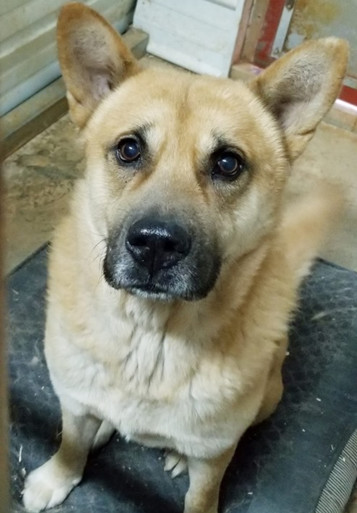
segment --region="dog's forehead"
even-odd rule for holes
[[[203,76],[197,76],[183,72],[149,69],[128,80],[102,103],[90,124],[90,132],[96,132],[96,138],[106,144],[125,134],[131,133],[142,127],[147,128],[146,132],[153,141],[159,144],[161,139],[179,135],[182,141],[189,140],[199,146],[208,147],[221,133],[238,139],[240,143],[248,145],[252,134],[263,137],[271,120],[256,97],[244,84],[230,80]]]

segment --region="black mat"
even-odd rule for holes
[[[221,511],[225,513],[312,513],[332,468],[350,436],[357,426],[357,274],[320,261],[303,287],[301,306],[291,330],[290,354],[284,367],[285,393],[283,401],[272,418],[254,429],[249,430],[240,444],[222,485]],[[43,249],[26,262],[9,279],[9,312],[11,421],[11,467],[13,511],[22,511],[21,496],[24,474],[44,462],[56,450],[60,428],[59,405],[51,387],[43,355],[44,308],[46,280],[46,249]],[[90,457],[82,483],[75,489],[64,503],[52,511],[64,513],[178,513],[183,511],[183,498],[189,482],[186,476],[173,480],[164,471],[161,451],[144,448],[133,443],[128,443],[116,436],[102,451]]]

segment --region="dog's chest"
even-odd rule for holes
[[[128,411],[130,419],[135,416],[134,411],[140,410],[139,414],[143,413],[147,417],[151,411],[156,410],[156,413],[176,403],[185,395],[183,391],[189,384],[192,357],[183,349],[178,340],[159,332],[145,332],[136,328],[130,335],[130,339],[126,341],[120,341],[120,346],[112,352],[110,362],[107,357],[104,362],[97,363],[97,370],[93,385],[93,393],[102,395],[101,399],[105,401],[109,396],[111,405],[120,402],[120,416],[124,417],[124,411]]]
[[[213,420],[224,401],[227,390],[227,375],[222,376],[211,362],[201,369],[202,363],[192,340],[186,340],[183,336],[177,337],[158,330],[143,330],[124,323],[120,330],[120,337],[112,335],[118,331],[102,331],[102,342],[99,350],[96,343],[96,352],[79,350],[76,356],[70,358],[74,366],[72,377],[71,390],[77,400],[86,405],[97,415],[110,421],[126,437],[150,445],[171,447],[189,453],[191,445],[198,435],[206,439],[208,445],[217,446],[217,423]],[[236,388],[239,388],[239,372],[234,377]],[[210,419],[210,423],[205,423],[205,418]],[[80,366],[74,362],[78,359]]]

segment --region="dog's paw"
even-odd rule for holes
[[[185,456],[179,454],[174,451],[168,451],[165,456],[165,461],[164,470],[171,473],[172,479],[187,471],[187,461]]]
[[[55,464],[55,457],[37,469],[30,473],[26,480],[23,495],[23,502],[26,509],[31,512],[38,512],[55,506],[62,503],[71,491],[81,480],[81,476],[66,475],[64,469]]]

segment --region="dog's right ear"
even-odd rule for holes
[[[101,100],[121,83],[126,78],[135,74],[139,71],[138,63],[119,35],[109,23],[95,11],[79,2],[65,4],[60,11],[57,27],[57,39],[59,59],[64,81],[66,86],[70,113],[73,120],[79,127],[83,127]]]

